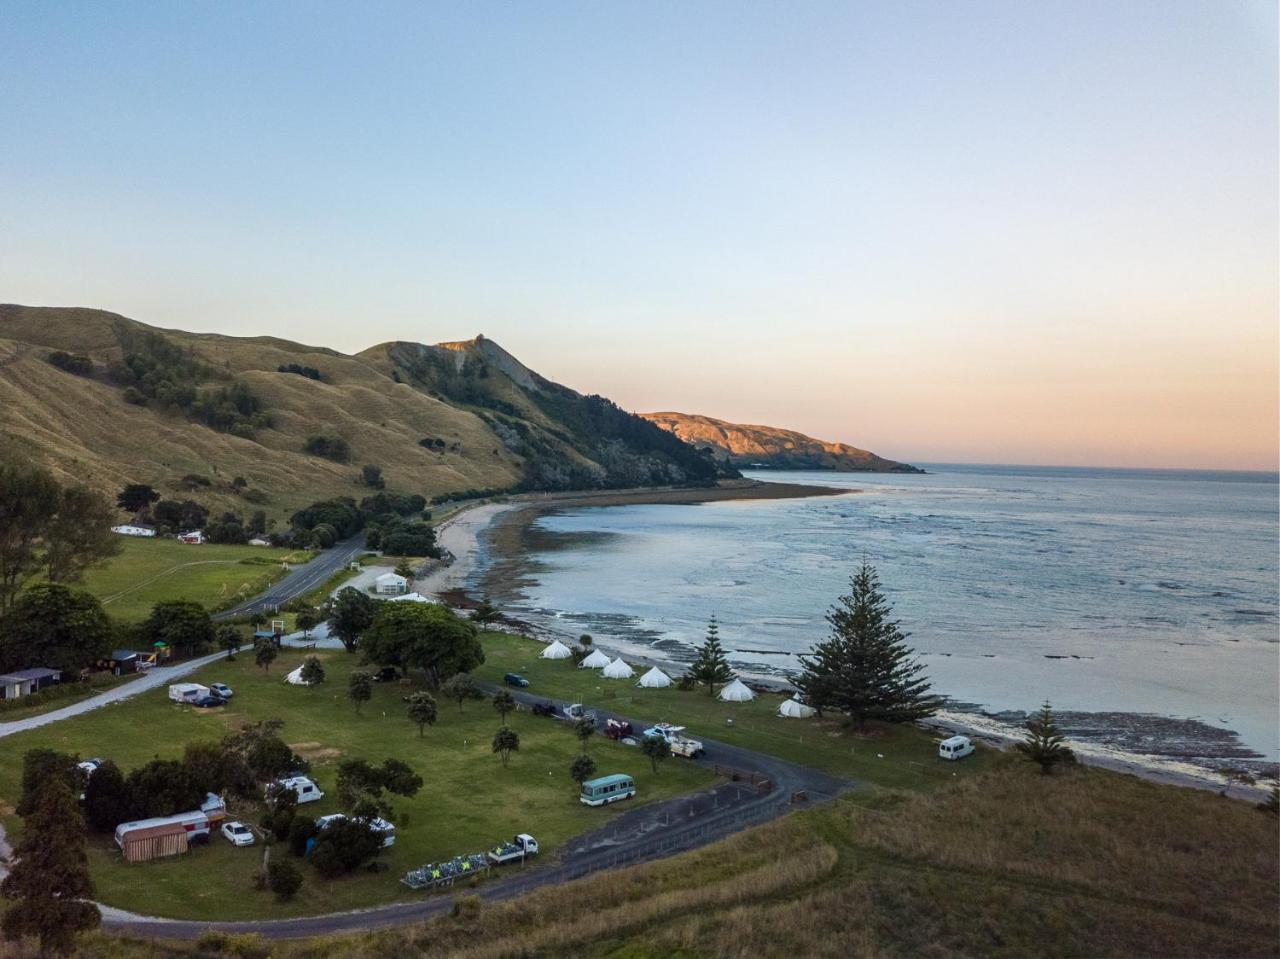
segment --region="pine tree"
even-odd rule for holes
[[[865,562],[851,580],[850,593],[839,598],[826,617],[832,632],[827,640],[814,646],[809,655],[798,657],[803,673],[790,679],[803,695],[805,702],[820,711],[825,708],[840,711],[860,726],[872,719],[894,722],[911,722],[934,714],[941,699],[930,693],[930,685],[898,622],[891,619],[892,608],[883,595],[875,569]]]
[[[734,675],[719,640],[719,631],[717,621],[713,613],[708,625],[706,638],[697,658],[688,671],[695,681],[708,687],[709,694],[714,696],[717,685],[722,685],[732,680]]]
[[[1031,761],[1039,765],[1043,774],[1050,775],[1056,765],[1075,763],[1075,755],[1065,744],[1065,738],[1059,731],[1050,703],[1046,701],[1039,712],[1027,722],[1027,733],[1023,742],[1016,744],[1016,748]]]
[[[24,819],[23,837],[15,852],[16,863],[0,885],[0,895],[12,902],[0,921],[5,937],[12,940],[28,936],[38,936],[42,955],[63,955],[71,953],[77,933],[97,927],[102,917],[91,899],[94,893],[84,848],[85,828],[74,793],[60,778],[50,778],[36,793],[32,810]]]

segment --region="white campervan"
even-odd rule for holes
[[[293,790],[296,795],[298,804],[322,800],[324,794],[312,780],[304,776],[296,776],[279,780],[267,786],[269,794],[276,787]]]
[[[969,737],[957,735],[940,742],[939,747],[940,758],[947,760],[957,760],[974,753],[974,747]]]
[[[170,685],[168,693],[170,700],[181,703],[189,703],[208,695],[209,687],[194,683],[179,683]]]

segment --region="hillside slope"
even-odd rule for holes
[[[51,468],[63,483],[82,482],[112,496],[128,482],[150,483],[167,496],[196,499],[216,511],[261,508],[277,519],[316,499],[344,495],[358,498],[372,491],[359,481],[362,464],[379,465],[389,490],[428,496],[475,489],[566,488],[714,482],[718,467],[707,457],[599,397],[586,397],[535,375],[487,339],[435,347],[401,343],[378,346],[356,356],[270,337],[244,338],[159,329],[100,310],[0,305],[0,457],[28,458]],[[345,463],[305,452],[304,445],[314,436],[342,439],[349,450]],[[60,367],[49,361],[57,350],[73,355]],[[196,487],[187,476],[209,480]]]
[[[841,443],[819,440],[794,431],[768,426],[736,424],[706,416],[671,412],[640,413],[640,415],[697,448],[712,447],[717,457],[738,468],[761,467],[788,469],[917,473],[924,471],[912,466],[883,458],[871,452]]]

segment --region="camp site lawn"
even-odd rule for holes
[[[98,598],[112,617],[129,623],[145,619],[154,604],[163,600],[184,599],[196,601],[213,611],[230,606],[237,599],[252,596],[283,575],[282,562],[301,563],[312,557],[308,551],[211,544],[189,545],[167,538],[138,538],[121,536],[123,552],[85,574],[83,586]]]
[[[596,669],[579,669],[572,660],[549,661],[538,658],[544,643],[497,632],[482,634],[487,662],[476,671],[476,677],[500,684],[506,671],[516,672],[530,681],[527,692],[570,701],[578,701],[645,721],[663,721],[686,725],[692,737],[713,739],[773,755],[878,786],[900,789],[928,789],[983,771],[1001,759],[1000,754],[984,748],[956,763],[939,759],[935,736],[913,726],[880,725],[856,735],[841,718],[801,719],[777,717],[776,710],[784,696],[764,694],[749,703],[722,703],[703,687],[687,692],[675,688],[639,689],[634,684],[647,667],[636,667],[636,677],[629,680],[605,680]]]
[[[580,749],[569,724],[536,718],[525,710],[507,717],[522,743],[505,769],[490,745],[500,719],[488,701],[467,702],[461,715],[454,702],[440,701],[438,722],[420,738],[401,701],[411,690],[402,684],[378,684],[359,716],[347,697],[347,678],[357,658],[342,651],[320,651],[328,681],[315,688],[287,685],[283,675],[303,662],[304,654],[287,649],[265,674],[246,654],[208,666],[182,681],[225,682],[236,692],[229,706],[204,710],[169,702],[165,686],[73,718],[6,738],[0,751],[0,808],[9,813],[19,797],[22,754],[37,745],[115,761],[126,771],[155,757],[179,757],[186,743],[219,739],[229,730],[251,720],[284,719],[282,737],[313,762],[312,775],[326,794],[322,801],[301,807],[310,816],[338,811],[335,792],[336,764],[340,758],[365,758],[375,763],[392,756],[408,762],[424,778],[424,787],[412,800],[394,796],[397,841],[377,858],[389,868],[327,881],[303,864],[304,884],[295,902],[280,905],[269,892],[256,892],[250,883],[262,859],[263,845],[235,849],[219,836],[180,857],[151,863],[125,864],[108,836],[91,838],[90,863],[99,901],[142,914],[199,919],[254,919],[339,911],[430,894],[408,890],[398,879],[411,868],[463,853],[480,852],[520,831],[536,836],[546,860],[564,840],[599,826],[632,804],[595,809],[582,805],[567,769]],[[710,772],[694,764],[669,760],[656,776],[638,750],[596,736],[588,747],[602,774],[623,771],[636,777],[639,803],[707,787],[715,781]],[[230,813],[256,825],[261,808],[233,808]],[[21,821],[10,814],[4,817],[5,828],[16,833]],[[271,856],[288,855],[284,846],[277,845]]]

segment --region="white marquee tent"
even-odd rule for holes
[[[285,676],[284,682],[295,685],[311,685],[302,679],[302,673],[303,667],[299,666]]]
[[[411,592],[404,594],[390,597],[387,601],[394,602],[433,603],[438,602],[434,599],[416,592]]]
[[[602,675],[606,678],[615,679],[624,679],[629,678],[634,675],[634,670],[619,657],[610,662],[602,671]]]
[[[777,716],[789,718],[808,718],[816,714],[815,709],[793,698],[786,700],[781,703],[777,711]]]
[[[722,688],[719,694],[719,700],[729,702],[741,702],[752,701],[755,697],[755,693],[740,680],[735,678],[732,682]]]
[[[672,681],[670,677],[658,667],[653,667],[644,674],[636,684],[640,688],[666,688],[672,686]]]
[[[595,668],[599,669],[610,665],[610,659],[599,650],[593,650],[593,652],[579,663],[579,668]]]
[[[551,660],[562,660],[571,658],[572,652],[570,648],[558,640],[556,640],[544,648],[540,654],[540,658]]]

